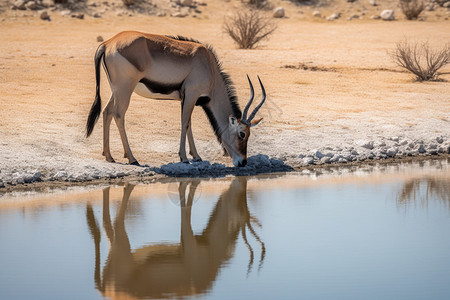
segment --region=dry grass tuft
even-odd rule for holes
[[[399,1],[400,7],[401,9],[406,18],[409,20],[417,19],[420,14],[424,9],[425,8],[423,0],[401,0]]]

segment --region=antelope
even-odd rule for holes
[[[240,233],[250,252],[247,272],[249,272],[254,261],[254,251],[247,240],[246,233],[247,228],[261,246],[259,264],[260,268],[265,258],[265,246],[251,224],[253,222],[259,223],[257,219],[250,214],[247,202],[247,179],[243,177],[235,177],[229,188],[221,194],[210,217],[206,226],[201,234],[194,234],[191,224],[191,209],[195,193],[200,180],[193,180],[180,182],[179,193],[181,216],[181,231],[180,242],[171,244],[164,243],[147,245],[136,249],[132,249],[125,225],[126,213],[131,194],[134,186],[129,184],[124,187],[122,200],[116,212],[113,223],[111,219],[109,204],[109,186],[103,190],[103,227],[110,244],[109,252],[104,267],[100,269],[100,246],[101,230],[98,224],[91,204],[86,205],[86,218],[90,232],[94,240],[95,252],[95,258],[94,279],[96,287],[103,296],[113,299],[181,298],[192,295],[202,294],[210,290],[220,270],[232,257]],[[186,198],[186,191],[189,185],[189,192]]]
[[[130,148],[125,129],[125,114],[129,105],[132,92],[150,99],[181,100],[181,134],[179,152],[180,161],[189,163],[186,153],[186,135],[188,140],[191,155],[194,161],[202,161],[195,147],[191,125],[191,116],[195,106],[202,106],[218,140],[224,149],[226,154],[230,155],[235,166],[245,166],[247,161],[247,145],[251,127],[256,125],[263,119],[253,120],[266,98],[264,87],[258,75],[262,93],[262,99],[249,116],[247,114],[254,97],[254,89],[251,81],[247,74],[251,96],[243,112],[239,109],[236,93],[229,75],[223,70],[222,65],[212,47],[192,39],[179,36],[166,36],[130,31],[125,31],[100,44],[95,54],[95,66],[96,88],[95,99],[90,110],[86,126],[86,137],[90,136],[99,117],[101,109],[100,86],[100,66],[102,62],[112,91],[110,98],[103,111],[103,154],[108,162],[114,162],[109,145],[110,125],[113,117],[120,133],[124,151],[124,157],[128,159],[130,164],[139,165]]]

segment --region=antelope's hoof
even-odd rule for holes
[[[202,158],[200,157],[196,158],[193,158],[193,162],[201,162],[202,160]]]
[[[111,163],[115,163],[115,160],[113,158],[109,158],[109,160],[107,157],[106,161]]]
[[[139,166],[140,166],[139,162],[137,161],[133,161],[135,162],[130,163],[130,165]]]
[[[180,161],[183,163],[186,164],[190,164],[189,160]]]

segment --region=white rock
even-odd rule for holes
[[[325,156],[319,161],[322,163],[330,163],[331,159],[330,157],[326,156]]]
[[[397,154],[398,150],[398,149],[394,147],[395,148],[389,148],[386,153],[388,155],[386,156],[393,157]]]
[[[321,14],[320,11],[316,11],[318,10],[315,11],[311,14],[315,17],[321,18]]]
[[[340,13],[335,13],[331,15],[326,19],[329,21],[333,21],[338,19],[342,16],[341,15]]]
[[[16,0],[13,4],[12,9],[25,10],[26,10],[25,3],[26,5],[26,1],[22,0]]]
[[[273,13],[273,17],[276,18],[281,18],[285,17],[285,9],[282,7],[278,7],[274,9]]]
[[[369,3],[373,6],[377,6],[376,0],[370,0],[370,2]]]
[[[52,0],[42,0],[41,3],[42,6],[46,8],[52,7],[56,6],[54,4],[54,1]]]
[[[313,164],[314,162],[314,158],[310,156],[306,157],[303,158],[303,163],[306,164]]]
[[[30,1],[26,3],[25,6],[27,9],[32,10],[37,10],[38,8],[38,6],[36,2],[34,1]]]
[[[386,21],[390,21],[395,20],[395,18],[394,11],[392,10],[383,10],[380,15],[381,18]]]
[[[72,12],[69,10],[64,10],[59,13],[63,16],[67,16],[71,15]]]
[[[183,18],[187,16],[187,13],[177,12],[175,13],[174,13],[170,16],[174,17]]]

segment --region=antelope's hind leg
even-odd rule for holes
[[[105,156],[106,160],[106,161],[115,163],[115,161],[111,155],[110,150],[110,145],[109,141],[110,135],[110,126],[112,119],[113,115],[113,111],[114,101],[113,95],[112,94],[103,112],[103,156]]]
[[[124,157],[129,159],[129,164],[134,165],[139,165],[138,161],[134,157],[131,151],[128,140],[125,128],[125,114],[128,108],[130,101],[131,94],[134,89],[134,85],[133,88],[127,87],[129,88],[125,88],[120,89],[115,93],[114,98],[114,114],[113,112],[114,119],[118,128],[119,132],[122,142],[124,150]]]

